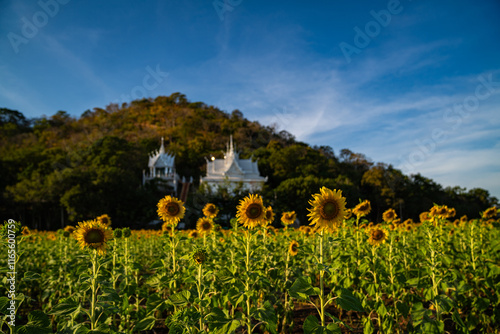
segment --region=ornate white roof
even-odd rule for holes
[[[240,159],[238,153],[234,150],[233,141],[231,135],[229,146],[227,149],[224,159],[214,159],[213,157],[211,161],[207,161],[207,170],[206,177],[202,178],[202,182],[218,181],[223,180],[238,182],[240,181],[247,182],[264,182],[268,179],[261,176],[258,167],[257,161],[253,161],[250,159]]]
[[[161,141],[161,146],[159,150],[155,151],[150,154],[149,159],[148,167],[151,168],[169,168],[167,167],[173,168],[175,163],[175,156],[169,154],[165,152],[164,142],[164,138],[162,136]]]

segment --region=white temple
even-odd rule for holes
[[[150,154],[148,163],[149,171],[147,172],[143,169],[143,185],[148,181],[155,179],[159,179],[165,182],[169,186],[173,188],[175,193],[177,190],[177,186],[179,178],[175,170],[175,156],[169,154],[165,152],[164,140],[162,136],[160,149],[155,151]]]
[[[207,158],[207,171],[205,177],[201,177],[200,184],[204,183],[214,190],[219,186],[225,186],[229,188],[229,190],[233,190],[241,183],[245,189],[251,192],[256,192],[260,191],[267,180],[267,177],[262,177],[259,172],[257,162],[250,159],[240,159],[238,153],[234,151],[233,141],[231,135],[229,144],[224,159],[215,159],[213,156],[210,161]]]

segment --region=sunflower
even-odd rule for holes
[[[122,236],[122,230],[120,229],[117,229],[113,230],[113,237],[116,239],[120,239]]]
[[[308,226],[302,226],[303,228],[301,230],[303,234],[307,236],[311,234],[311,232],[312,232],[310,227]]]
[[[425,211],[421,213],[420,212],[419,218],[421,223],[423,223],[427,221],[432,221],[432,218],[430,212],[426,211]]]
[[[75,227],[70,225],[66,225],[68,226],[64,227],[64,231],[65,231],[71,234],[75,231]]]
[[[346,213],[344,219],[347,220],[351,218],[353,214],[353,210],[349,208],[350,209],[346,209]]]
[[[266,210],[265,217],[262,224],[264,227],[268,225],[268,224],[272,224],[274,220],[275,216],[275,215],[271,206],[268,206]]]
[[[291,211],[287,212],[283,212],[281,219],[281,222],[286,226],[290,225],[294,223],[296,219],[296,215],[295,211]]]
[[[193,261],[197,264],[200,265],[206,261],[208,257],[208,254],[206,250],[202,249],[198,249],[193,252],[192,257]]]
[[[496,217],[497,213],[497,208],[493,207],[489,208],[482,213],[482,218],[485,219],[491,219]]]
[[[387,236],[386,232],[382,229],[375,227],[376,228],[372,228],[369,232],[370,238],[369,236],[368,242],[374,246],[378,246],[386,241],[387,237]]]
[[[54,233],[50,233],[47,235],[47,239],[52,241],[56,241],[57,239],[56,234]]]
[[[111,227],[111,218],[106,214],[105,214],[98,217],[96,219],[104,225]]]
[[[313,194],[313,200],[308,201],[312,208],[307,208],[310,212],[308,215],[312,225],[313,223],[320,230],[327,228],[333,229],[341,225],[346,213],[346,202],[342,194],[341,190],[331,190],[325,187],[322,187],[319,194]]]
[[[168,223],[166,222],[162,224],[162,234],[167,235],[165,234],[172,235],[173,231],[173,227]]]
[[[99,221],[95,219],[78,223],[77,228],[74,233],[76,239],[80,245],[82,249],[86,247],[97,250],[97,252],[100,256],[104,254],[106,250],[106,243],[113,238],[113,234],[110,228]]]
[[[203,209],[203,213],[207,218],[211,218],[211,219],[215,218],[218,214],[219,213],[219,209],[214,204],[210,203],[207,203]]]
[[[157,212],[160,218],[171,225],[175,225],[184,217],[185,211],[184,203],[176,198],[169,195],[160,200],[157,205],[158,208]]]
[[[405,225],[413,225],[414,223],[413,219],[409,218],[407,219],[402,223]]]
[[[193,230],[189,232],[188,237],[192,238],[196,238],[200,235],[199,234],[197,230]]]
[[[207,234],[209,234],[212,229],[214,224],[213,223],[212,219],[205,217],[201,217],[203,218],[199,218],[197,221],[196,227],[198,232],[202,235]]]
[[[397,218],[397,215],[394,209],[390,208],[384,212],[383,215],[383,219],[384,221],[389,223],[391,222]]]
[[[248,228],[254,228],[260,225],[263,220],[265,220],[266,214],[266,208],[264,207],[262,199],[260,195],[248,194],[250,195],[241,200],[237,208],[237,212],[236,217],[239,223],[243,225]]]
[[[460,223],[463,224],[467,223],[468,219],[467,215],[463,215],[460,219]]]
[[[29,236],[31,233],[30,229],[26,226],[23,226],[21,233],[24,236]]]
[[[130,237],[132,233],[129,227],[126,227],[122,229],[122,237],[124,238],[128,238]]]
[[[289,245],[288,251],[289,249],[289,254],[292,256],[296,256],[298,254],[298,250],[299,246],[298,242],[294,240],[292,240]]]
[[[371,210],[371,206],[370,201],[366,200],[356,205],[356,206],[352,211],[357,217],[361,217],[365,216],[369,214]]]

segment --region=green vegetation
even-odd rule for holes
[[[158,218],[154,209],[157,200],[164,196],[155,184],[141,185],[142,170],[147,167],[148,154],[159,147],[160,137],[165,137],[166,148],[176,155],[176,171],[182,176],[193,177],[195,184],[186,203],[192,213],[202,210],[197,203],[215,202],[229,216],[234,216],[235,204],[245,193],[230,196],[222,189],[217,195],[197,191],[199,179],[205,172],[205,158],[212,155],[220,159],[231,133],[242,158],[258,158],[261,174],[270,177],[261,194],[278,212],[295,210],[301,222],[306,222],[306,209],[304,204],[321,186],[342,189],[349,203],[357,203],[361,198],[370,200],[373,208],[370,220],[380,221],[382,212],[391,206],[404,218],[416,218],[435,203],[456,207],[458,217],[465,214],[471,217],[499,202],[484,189],[445,188],[421,175],[406,176],[392,166],[380,163],[376,164],[362,154],[343,149],[336,153],[329,146],[313,147],[295,140],[291,134],[245,119],[240,111],[236,110],[229,114],[200,102],[191,103],[179,92],[167,97],[161,96],[154,99],[143,99],[119,106],[111,103],[106,109],[97,108],[84,112],[77,120],[61,110],[52,116],[28,120],[21,112],[0,108],[0,191],[2,198],[0,212],[4,218],[15,218],[34,228],[53,229],[105,213],[111,215],[116,226],[141,225]],[[194,226],[197,214],[185,218],[188,226]]]

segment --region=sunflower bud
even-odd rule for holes
[[[195,263],[199,265],[203,264],[207,259],[208,255],[208,253],[203,249],[198,249],[193,253],[192,257]]]
[[[123,228],[122,231],[122,236],[125,238],[129,238],[131,236],[131,232],[130,228],[126,227],[127,228]]]

